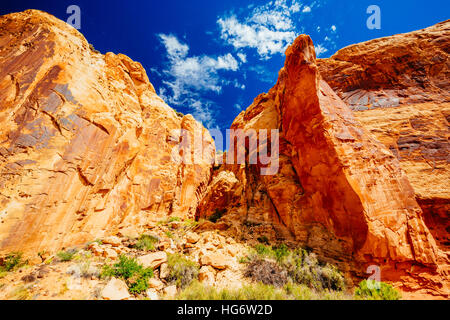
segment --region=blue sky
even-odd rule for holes
[[[191,113],[208,128],[227,129],[238,114],[249,106],[257,95],[270,89],[276,82],[279,70],[284,64],[284,49],[298,34],[305,33],[312,37],[320,57],[328,57],[344,46],[380,37],[420,29],[450,18],[450,2],[445,0],[411,1],[339,0],[274,0],[240,1],[236,0],[219,1],[215,0],[115,1],[68,1],[60,0],[40,1],[2,0],[0,15],[32,8],[44,10],[63,20],[70,16],[66,12],[68,5],[78,5],[81,10],[81,32],[94,47],[103,53],[109,52],[122,53],[142,63],[157,91],[171,107],[184,113]],[[365,26],[369,15],[365,10],[371,5],[378,5],[381,10],[381,30],[370,30]]]

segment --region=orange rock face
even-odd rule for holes
[[[340,50],[329,59],[319,59],[318,64],[321,75],[343,100],[354,110],[364,110],[369,108],[397,106],[401,104],[422,103],[428,102],[439,103],[450,101],[450,69],[448,61],[450,46],[450,20],[443,22],[422,30],[378,39],[350,46]]]
[[[138,229],[159,218],[169,215],[192,217],[210,178],[215,153],[213,140],[207,131],[189,115],[181,118],[157,96],[142,66],[124,55],[109,53],[103,55],[92,51],[83,36],[67,24],[43,12],[30,10],[0,17],[0,253],[19,251],[35,254],[43,250],[51,251],[85,242],[129,228]],[[173,149],[180,141],[179,129],[184,129],[187,135],[202,134],[203,157],[194,164],[183,164],[173,161]]]
[[[425,222],[443,250],[450,256],[450,147],[449,139],[450,135],[449,125],[450,115],[450,70],[449,63],[450,41],[450,19],[431,27],[418,31],[371,41],[344,48],[328,59],[319,60],[319,68],[323,77],[345,102],[352,107],[358,120],[380,141],[387,146],[399,160],[413,187],[418,201],[425,215]]]
[[[427,294],[448,295],[448,278],[441,266],[447,258],[439,248],[424,221],[424,215],[416,200],[414,191],[398,160],[387,147],[374,138],[355,117],[351,110],[320,76],[311,39],[302,35],[287,49],[285,67],[280,71],[278,83],[268,93],[258,96],[250,107],[239,115],[231,128],[247,130],[280,129],[280,146],[279,169],[277,174],[265,176],[260,174],[260,165],[224,165],[217,171],[213,181],[220,181],[220,174],[224,171],[232,172],[239,181],[233,192],[208,191],[212,194],[225,195],[230,201],[224,205],[219,200],[217,208],[227,213],[221,221],[230,225],[230,231],[237,233],[244,239],[253,239],[261,235],[274,239],[293,242],[313,249],[323,258],[341,262],[341,267],[362,278],[368,265],[380,266],[383,281],[398,281],[402,276],[402,285],[405,290],[424,290]],[[213,213],[202,203],[197,212],[206,217]],[[225,190],[227,185],[219,185],[216,189]],[[250,157],[247,143],[247,159]]]

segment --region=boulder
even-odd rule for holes
[[[197,233],[193,232],[188,232],[186,235],[186,241],[191,244],[195,244],[196,243],[200,240],[200,236]]]
[[[128,288],[125,282],[119,279],[113,278],[112,278],[104,288],[101,294],[103,299],[108,300],[126,300],[130,298],[131,298],[131,296],[128,291]]]
[[[117,247],[121,245],[122,243],[120,238],[116,236],[111,236],[104,238],[102,241],[103,244],[108,244],[114,246],[112,247]]]
[[[164,288],[163,292],[164,292],[165,297],[171,299],[175,297],[177,293],[177,287],[174,285],[170,286],[169,286],[165,288]]]
[[[208,265],[209,266],[202,266],[199,271],[199,280],[207,285],[213,286],[215,282],[215,276],[216,272],[214,268]]]
[[[118,253],[114,250],[110,248],[105,248],[103,252],[103,257],[110,259],[112,259],[113,260],[118,258]]]
[[[154,289],[148,289],[146,292],[146,294],[149,299],[154,301],[159,300],[159,296],[157,291]]]
[[[202,256],[200,260],[201,264],[204,266],[211,266],[215,268],[220,270],[225,269],[231,266],[232,262],[230,258],[221,253],[215,252],[208,252]]]
[[[104,249],[96,242],[92,242],[88,247],[88,248],[92,253],[95,256],[103,256],[104,254]]]
[[[150,278],[148,282],[150,288],[158,291],[164,288],[164,283],[159,280],[155,278]]]
[[[157,252],[156,252],[145,255],[137,258],[137,261],[146,268],[151,268],[155,269],[162,265],[163,263],[167,262],[167,256],[166,252],[161,251]]]

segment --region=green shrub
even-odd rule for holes
[[[326,265],[320,268],[319,269],[319,274],[322,287],[327,289],[339,291],[343,291],[345,288],[345,280],[344,278],[336,266],[330,264],[326,264]]]
[[[271,247],[261,244],[257,244],[254,248],[257,254],[264,257],[273,257],[273,251]]]
[[[261,283],[257,283],[246,285],[238,289],[219,289],[211,286],[205,285],[197,281],[193,281],[189,286],[179,292],[176,299],[181,300],[270,300],[346,300],[351,299],[351,297],[342,293],[337,293],[328,291],[318,292],[304,285],[299,285],[291,283],[286,284],[284,287],[279,288]]]
[[[290,252],[288,247],[284,244],[281,244],[280,246],[273,248],[275,258],[279,263],[282,262],[285,257],[289,256]]]
[[[8,295],[8,299],[15,300],[30,300],[32,299],[32,295],[28,289],[28,288],[24,286],[19,286],[21,287],[16,288],[13,292]]]
[[[199,222],[191,219],[187,219],[189,220],[185,220],[183,224],[186,229],[192,229],[196,227],[197,225],[198,227]]]
[[[330,264],[321,264],[314,253],[309,253],[305,250],[301,248],[291,250],[284,244],[272,247],[261,244],[257,244],[254,248],[256,254],[250,255],[247,263],[252,266],[252,270],[247,270],[247,276],[255,280],[259,278],[258,273],[262,273],[267,275],[269,279],[273,279],[274,274],[280,274],[281,270],[287,273],[287,277],[295,284],[302,284],[317,290],[334,290],[341,291],[345,289],[345,279],[336,267]],[[272,264],[273,274],[269,275],[268,271],[260,272],[256,270],[259,267],[253,266],[254,262],[262,264],[261,259],[272,259],[277,262],[278,268],[275,268],[275,264]],[[264,282],[262,279],[260,280],[267,284],[279,285],[281,283],[277,281]]]
[[[16,252],[9,254],[4,258],[0,259],[0,273],[14,271],[28,263],[22,259],[22,253],[20,252]]]
[[[154,251],[155,249],[155,243],[156,245],[159,241],[160,240],[156,237],[151,235],[145,235],[145,234],[140,236],[137,242],[133,247],[139,250]]]
[[[61,251],[57,253],[57,257],[61,260],[60,261],[66,262],[70,261],[74,258],[77,253],[77,250],[75,249],[71,249],[66,251]]]
[[[167,237],[172,239],[173,237],[174,239],[174,236],[172,232],[168,231],[165,232],[165,233]]]
[[[194,262],[179,254],[169,254],[167,264],[168,264],[169,274],[167,280],[172,283],[176,284],[178,288],[183,288],[187,287],[190,283],[198,278],[199,270],[199,266]]]
[[[286,296],[281,289],[277,289],[272,286],[265,285],[260,283],[243,287],[239,289],[229,290],[231,289],[217,289],[213,287],[204,285],[195,280],[191,285],[186,288],[179,293],[176,298],[179,300],[282,300],[286,299]]]
[[[261,243],[262,244],[257,244],[254,248],[257,254],[260,256],[272,259],[274,259],[278,262],[281,263],[283,259],[291,254],[291,252],[288,247],[284,244],[282,244],[278,246],[273,246],[273,247],[265,245]]]
[[[374,300],[400,300],[402,295],[390,285],[383,282],[376,282],[372,280],[365,280],[360,283],[358,287],[355,291],[355,299]]]
[[[303,285],[295,284],[291,282],[287,284],[286,284],[284,288],[287,294],[295,300],[319,300],[320,296],[314,291],[312,289],[305,285]]]
[[[129,288],[130,293],[135,294],[141,293],[149,288],[148,281],[153,275],[153,268],[145,268],[137,262],[137,260],[133,258],[129,258],[122,254],[119,258],[119,262],[112,266],[104,265],[102,270],[101,277],[104,278],[114,277],[123,279],[127,284]]]
[[[216,209],[214,213],[208,218],[211,222],[215,223],[220,219],[221,219],[224,214],[225,214],[227,210],[225,209]]]

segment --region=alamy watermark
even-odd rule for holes
[[[172,150],[172,160],[177,163],[192,164],[200,164],[204,163],[217,164],[243,164],[258,165],[261,169],[261,175],[274,175],[278,173],[279,167],[279,129],[268,130],[264,129],[259,130],[251,129],[247,130],[237,129],[230,129],[226,131],[226,143],[229,147],[225,157],[211,157],[210,141],[201,130],[194,130],[194,134],[190,130],[176,129],[170,132],[170,141],[175,145]],[[216,129],[212,129],[208,131],[214,139],[217,150],[223,150],[224,142],[224,138],[222,132]]]
[[[379,6],[375,5],[371,5],[367,8],[366,12],[367,14],[371,14],[368,18],[366,24],[368,29],[370,30],[377,29],[381,29],[381,10]]]
[[[70,15],[66,21],[67,23],[76,29],[79,30],[81,29],[81,10],[79,6],[77,5],[71,5],[67,7],[66,12],[67,14],[71,14]]]
[[[380,284],[381,282],[381,270],[379,266],[375,265],[372,265],[367,268],[366,273],[370,275],[367,280],[367,285],[368,289],[373,290],[379,290],[381,286]]]

